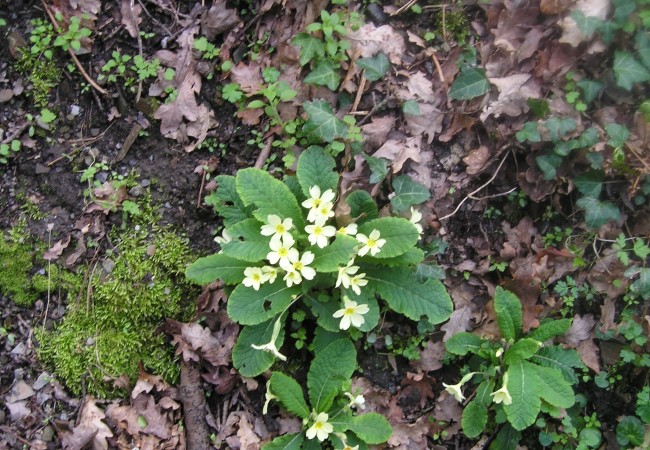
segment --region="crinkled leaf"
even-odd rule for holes
[[[508,375],[508,382],[507,387],[513,402],[509,405],[504,405],[504,409],[509,422],[517,430],[521,431],[528,427],[534,423],[541,407],[541,401],[539,396],[536,373],[530,366],[521,362],[517,362],[509,367],[507,371]]]
[[[346,133],[347,128],[345,124],[335,116],[329,104],[324,100],[317,100],[310,102],[305,102],[303,106],[309,117],[304,126],[303,130],[307,135],[315,137],[317,140],[330,143],[338,137],[343,137]]]
[[[538,391],[541,398],[551,405],[562,408],[570,408],[575,402],[575,396],[571,385],[565,379],[559,369],[552,368],[524,362],[524,364],[532,370],[537,376]]]
[[[231,242],[226,243],[222,245],[223,254],[231,257],[250,262],[256,262],[264,260],[269,251],[270,236],[264,236],[259,233],[262,225],[258,220],[251,218],[242,221],[232,226],[228,230],[233,238]],[[240,236],[244,240],[239,240]]]
[[[365,191],[359,190],[353,192],[346,197],[346,202],[350,207],[350,216],[357,219],[357,223],[360,224],[378,217],[378,211],[377,206],[370,194]]]
[[[395,257],[381,259],[368,256],[369,255],[364,256],[364,262],[391,267],[404,266],[414,266],[420,263],[424,260],[424,252],[418,248],[413,247],[407,250],[407,252]],[[422,282],[426,281],[426,279],[421,280],[418,276],[418,280]],[[444,278],[438,278],[443,280]]]
[[[322,192],[330,189],[335,192],[337,192],[339,176],[336,172],[336,163],[333,157],[327,153],[323,148],[316,146],[311,146],[302,152],[298,160],[297,170],[296,174],[304,195],[309,197],[309,189],[314,186],[318,186]]]
[[[254,205],[258,208],[254,213],[255,217],[265,224],[269,215],[279,215],[282,219],[291,218],[295,227],[302,230],[304,226],[302,212],[299,206],[296,198],[282,181],[276,179],[265,171],[253,168],[246,168],[238,171],[236,178],[236,183],[237,191],[242,201],[246,205]]]
[[[386,241],[379,252],[373,257],[379,259],[390,258],[401,255],[414,246],[419,239],[419,233],[413,224],[404,218],[390,217],[385,217],[366,222],[358,228],[359,233],[369,236],[373,230],[378,230],[380,233],[380,239],[385,239]]]
[[[252,348],[252,344],[259,345],[263,345],[270,342],[272,335],[275,318],[263,323],[252,326],[244,326],[233,349],[232,357],[233,365],[243,377],[254,377],[259,375],[271,367],[276,358],[273,354]],[[276,341],[276,346],[279,350],[284,342],[285,334],[282,329]]]
[[[463,411],[461,422],[463,433],[469,438],[477,438],[485,429],[487,422],[488,415],[487,414],[487,408],[485,404],[474,400],[466,405]]]
[[[478,335],[466,332],[460,332],[450,336],[452,337],[445,342],[445,347],[448,352],[456,355],[463,356],[470,352],[476,354],[480,351],[481,345],[485,342]]]
[[[391,204],[395,213],[400,213],[412,206],[423,202],[429,199],[431,195],[430,191],[423,185],[415,181],[409,175],[400,175],[394,179],[392,183],[395,195],[391,200]]]
[[[443,284],[437,280],[429,280],[422,284],[418,283],[413,274],[412,270],[404,268],[367,268],[367,279],[371,281],[374,287],[382,298],[387,301],[390,307],[397,312],[403,314],[413,320],[419,320],[424,316],[430,323],[435,324],[446,321],[450,316],[453,309],[452,301]]]
[[[473,68],[469,68],[462,71],[458,77],[454,81],[449,91],[449,97],[456,100],[468,100],[484,94],[489,91],[490,84],[485,74],[485,70]]]
[[[639,446],[644,443],[645,429],[643,424],[636,416],[624,416],[622,420],[618,424],[616,428],[616,439],[619,444],[623,446],[631,445],[635,446]]]
[[[578,383],[578,378],[575,373],[576,368],[580,369],[584,368],[584,364],[579,355],[574,349],[564,349],[559,346],[547,346],[540,349],[536,354],[531,357],[530,361],[545,367],[556,368],[560,370],[567,381],[572,384]]]
[[[381,444],[387,441],[392,434],[392,429],[387,419],[383,416],[377,413],[372,412],[360,415],[353,416],[349,423],[349,429],[353,432],[362,440],[368,444],[374,445]]]
[[[339,69],[329,60],[321,60],[316,65],[312,71],[303,79],[304,83],[320,86],[325,86],[330,90],[334,91],[338,88],[340,81]]]
[[[540,342],[530,338],[524,338],[518,340],[505,352],[504,361],[507,364],[511,364],[515,362],[528,359],[538,351],[540,347]]]
[[[220,175],[215,178],[217,185],[217,190],[207,196],[205,200],[206,204],[213,206],[218,215],[222,217],[226,227],[232,226],[250,217],[253,209],[252,206],[246,207],[237,193],[236,188],[236,180],[234,176],[224,175]]]
[[[601,201],[595,198],[589,197],[582,197],[576,201],[576,206],[577,206],[585,211],[585,223],[591,228],[595,229],[599,228],[606,223],[610,221],[616,221],[620,220],[621,216],[620,210],[613,203],[605,201]]]
[[[343,235],[337,235],[336,239],[324,248],[314,246],[310,249],[314,254],[314,260],[310,266],[319,272],[336,272],[339,266],[345,266],[354,254],[354,249],[359,243],[355,238]]]
[[[650,72],[640,63],[629,52],[615,51],[613,69],[618,86],[630,91],[634,84],[650,80]]]
[[[310,414],[310,410],[305,400],[302,388],[298,382],[292,378],[280,372],[273,372],[270,381],[270,390],[272,394],[277,396],[278,400],[287,411],[303,419],[308,418]]]
[[[292,297],[300,293],[300,286],[287,287],[284,281],[278,276],[273,284],[266,283],[261,285],[259,290],[239,284],[233,291],[228,299],[227,310],[229,317],[236,322],[245,325],[255,325],[265,321],[286,309],[293,299]]]
[[[360,68],[365,69],[365,77],[370,81],[376,81],[383,77],[389,69],[390,65],[389,61],[385,54],[380,51],[378,54],[372,57],[364,58],[359,58],[356,63]]]
[[[521,439],[521,432],[516,430],[511,426],[507,423],[503,425],[503,426],[497,435],[495,439],[490,445],[489,450],[516,450]]]
[[[521,333],[522,327],[522,308],[521,303],[515,294],[497,286],[495,291],[494,306],[497,317],[497,321],[503,338],[508,339],[517,339]]]
[[[416,278],[419,282],[423,282],[429,279],[433,279],[444,280],[446,276],[444,268],[432,263],[425,262],[417,264],[415,274]]]
[[[215,254],[205,257],[199,258],[187,267],[185,274],[188,279],[197,284],[208,284],[220,278],[226,284],[235,284],[241,282],[244,277],[244,270],[251,265],[249,262],[233,258],[224,254]]]
[[[570,327],[572,322],[571,319],[560,319],[558,320],[553,320],[542,322],[540,326],[529,333],[528,337],[536,340],[540,342],[544,342],[556,336],[560,336],[566,333]]]
[[[331,406],[335,398],[341,391],[345,382],[349,380],[356,368],[356,351],[352,342],[348,338],[333,341],[318,352],[311,364],[307,377],[307,383],[310,403],[316,412],[323,412],[328,410]]]

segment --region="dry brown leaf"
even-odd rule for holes
[[[423,371],[434,371],[440,369],[443,365],[442,360],[445,354],[445,347],[443,341],[434,342],[430,340],[426,342],[424,350],[420,354],[420,359],[414,362],[412,365],[417,368]]]
[[[122,23],[125,27],[131,37],[134,38],[138,37],[138,26],[142,21],[141,15],[142,11],[142,8],[140,4],[129,0],[122,0],[120,6],[120,11],[122,18]]]
[[[451,123],[445,132],[438,137],[438,140],[442,142],[448,142],[458,133],[463,130],[469,132],[473,126],[477,121],[476,119],[472,117],[465,114],[459,113],[455,113]]]
[[[599,351],[597,346],[594,342],[592,338],[579,343],[576,349],[582,360],[586,366],[593,370],[596,374],[600,374],[600,366]]]
[[[479,173],[485,166],[487,161],[489,160],[490,154],[488,147],[483,144],[476,149],[471,150],[469,154],[464,159],[463,157],[463,161],[467,166],[466,171],[469,175],[473,175]]]
[[[391,161],[392,172],[396,173],[400,171],[407,160],[410,159],[417,163],[420,163],[420,156],[421,138],[416,136],[403,139],[390,139],[383,144],[373,155],[375,157],[385,158]]]
[[[581,12],[586,17],[594,17],[601,20],[606,20],[609,10],[610,4],[610,0],[578,0],[574,5],[570,12]],[[568,14],[558,23],[563,30],[562,35],[559,40],[560,43],[566,43],[574,47],[578,46],[588,38],[579,28],[575,20]]]
[[[420,417],[413,423],[406,423],[402,422],[396,423],[391,423],[393,429],[393,433],[386,443],[392,448],[415,450],[427,450],[428,441],[426,440],[429,433],[430,423],[426,417]]]
[[[481,115],[481,120],[484,121],[491,115],[498,117],[503,114],[513,117],[521,115],[529,110],[528,101],[529,98],[537,99],[542,97],[541,87],[538,81],[529,74],[514,74],[506,77],[496,78],[489,78],[490,83],[494,84],[499,92],[498,98],[487,105]]]
[[[449,424],[445,429],[450,437],[454,435],[460,430],[461,417],[463,409],[459,402],[451,395],[446,391],[443,390],[437,400],[434,411],[434,416],[437,421],[445,422]],[[448,380],[448,384],[452,384],[452,380]]]
[[[402,35],[389,25],[383,25],[377,28],[373,23],[368,23],[357,30],[348,34],[348,38],[351,43],[351,49],[354,54],[358,53],[360,57],[370,57],[375,56],[378,52],[382,52],[387,55],[392,64],[401,65],[403,55],[406,51],[406,46]]]
[[[247,64],[241,62],[233,67],[230,72],[230,78],[232,82],[239,84],[242,91],[247,94],[258,94],[263,87],[264,81],[261,74],[261,68],[259,64],[254,62]]]
[[[614,299],[610,298],[606,298],[601,306],[601,316],[600,321],[601,325],[599,329],[602,333],[606,333],[608,330],[612,330],[618,329],[615,320],[615,314],[616,310],[615,303]]]
[[[55,261],[60,257],[63,252],[63,250],[67,248],[70,243],[71,235],[67,235],[66,238],[62,239],[57,242],[49,249],[45,252],[42,258],[47,261]]]
[[[113,436],[112,431],[103,421],[106,416],[102,410],[96,405],[94,399],[88,395],[81,410],[79,424],[73,429],[71,433],[63,433],[61,437],[62,444],[64,449],[77,450],[85,449],[90,443],[93,450],[108,450],[108,444],[107,439]]]
[[[565,342],[571,346],[576,348],[580,342],[592,339],[593,335],[592,331],[596,322],[592,314],[588,314],[583,316],[576,315],[573,319],[572,325],[564,336]]]
[[[389,133],[395,127],[396,117],[391,115],[387,115],[380,117],[373,117],[369,123],[365,124],[361,127],[364,135],[365,136],[364,143],[368,144],[371,149],[375,149],[380,147],[384,144]]]
[[[443,122],[445,114],[433,104],[427,103],[419,103],[420,114],[416,116],[408,114],[405,114],[405,120],[410,134],[414,136],[425,135],[427,136],[427,143],[431,143],[436,135],[442,131]]]
[[[232,8],[228,8],[225,0],[215,0],[209,10],[204,13],[201,17],[201,33],[210,41],[212,41],[219,35],[230,30],[240,23],[240,19],[237,13],[237,9]]]

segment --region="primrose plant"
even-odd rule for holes
[[[476,356],[470,362],[475,370],[464,375],[458,384],[452,385],[443,384],[448,392],[461,402],[466,400],[462,387],[470,381],[477,386],[473,399],[465,405],[461,422],[464,434],[471,438],[479,437],[488,423],[488,410],[496,410],[495,422],[503,425],[497,436],[497,442],[519,441],[520,431],[534,424],[540,411],[560,418],[565,410],[574,406],[575,397],[572,385],[579,381],[574,369],[585,368],[577,351],[550,344],[551,339],[566,333],[572,322],[568,319],[542,321],[540,326],[526,334],[522,335],[522,308],[520,300],[512,293],[497,286],[495,293],[494,304],[501,337],[499,341],[485,339],[470,333],[457,333],[446,342],[446,350],[453,355],[465,356],[470,353]]]
[[[232,354],[234,367],[244,376],[254,377],[269,369],[278,358],[284,367],[292,367],[287,352],[282,350],[289,311],[304,311],[308,322],[314,324],[311,343],[305,347],[314,353],[307,378],[308,406],[298,380],[275,371],[268,384],[267,399],[275,400],[288,411],[303,419],[303,432],[278,438],[265,448],[312,448],[315,442],[329,440],[336,449],[382,443],[390,436],[390,427],[383,417],[373,413],[357,415],[352,402],[359,403],[360,398],[350,392],[350,378],[357,367],[354,340],[377,326],[381,308],[403,314],[410,319],[437,324],[449,319],[453,304],[441,281],[433,278],[423,280],[417,277],[416,268],[424,259],[424,252],[416,247],[421,231],[405,217],[379,217],[378,207],[366,191],[338,192],[339,176],[335,171],[336,161],[324,148],[312,146],[299,155],[296,176],[288,176],[282,181],[261,170],[251,168],[240,170],[237,176],[217,176],[218,189],[207,200],[224,219],[225,230],[217,240],[221,245],[220,252],[200,259],[187,267],[186,276],[195,282],[203,284],[219,279],[231,287],[227,307],[230,318],[243,326]]]

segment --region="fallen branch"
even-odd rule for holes
[[[205,419],[206,415],[206,409],[205,394],[201,386],[201,382],[200,373],[198,369],[190,364],[183,361],[181,367],[180,387],[179,392],[184,414],[184,423],[186,431],[186,446],[187,450],[201,450],[209,448],[210,444],[208,426]]]

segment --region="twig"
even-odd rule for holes
[[[28,128],[30,124],[29,122],[26,122],[20,126],[16,131],[6,138],[0,143],[4,144],[8,144],[9,143],[18,137],[22,134],[24,130]]]
[[[51,259],[48,258],[48,267],[47,290],[47,302],[43,322],[43,328],[45,328],[46,323],[49,311],[49,308],[51,300]],[[53,224],[49,224],[47,228],[48,228],[48,248],[51,248],[51,239]]]
[[[94,89],[106,96],[108,96],[108,92],[98,85],[87,73],[81,64],[79,60],[71,47],[68,51],[74,62],[77,67],[82,75]],[[61,32],[59,26],[47,5],[44,0],[41,0],[41,3],[57,33]]]
[[[411,7],[412,6],[416,3],[417,3],[417,0],[410,0],[410,1],[389,15],[394,16],[395,16],[400,14]]]
[[[202,171],[202,176],[201,180],[200,189],[198,195],[197,202],[196,206],[198,210],[201,206],[202,193],[204,188],[207,173],[206,169]]]
[[[360,126],[367,122],[373,115],[379,111],[384,108],[384,106],[388,103],[389,99],[392,100],[392,98],[386,98],[372,108],[370,112],[358,122],[357,126]]]
[[[464,203],[469,199],[473,198],[472,196],[485,188],[494,181],[499,172],[501,168],[505,162],[509,154],[506,154],[495,171],[492,177],[484,184],[466,196],[457,206],[453,212],[439,219],[440,221],[445,220],[451,217],[456,214]]]
[[[272,146],[274,140],[273,138],[269,138],[266,142],[264,147],[258,156],[258,157],[254,166],[256,168],[261,170],[264,165],[264,164],[268,157],[269,157]]]
[[[19,441],[25,445],[29,446],[29,448],[37,449],[41,447],[36,447],[32,445],[29,441],[25,439],[20,436],[9,427],[2,425],[4,426],[0,426],[0,429],[6,433],[8,433],[12,435]]]
[[[440,80],[440,81],[443,85],[446,84],[445,78],[439,61],[436,56],[435,51],[431,54],[432,60],[438,73]]]
[[[121,161],[126,155],[139,135],[139,133],[142,129],[142,126],[136,122],[134,122],[132,127],[123,144],[118,154],[112,162],[115,163]]]
[[[446,43],[447,42],[446,23],[446,5],[443,5],[442,10],[442,27],[443,39]]]
[[[139,55],[142,59],[143,55],[143,52],[142,37],[141,37],[137,19],[133,13],[134,4],[134,0],[130,0],[129,14],[128,18],[134,28],[136,32],[137,41],[139,53]],[[138,88],[135,100],[137,104],[140,99],[142,91],[142,80],[140,79],[138,84]]]
[[[205,393],[201,386],[201,375],[199,369],[189,363],[182,361],[181,368],[180,387],[179,392],[184,414],[184,421],[186,428],[186,444],[188,450],[196,450],[208,448],[209,444],[209,432],[207,423],[205,419],[206,409]]]
[[[366,82],[367,80],[365,76],[365,71],[364,69],[361,73],[361,79],[357,91],[354,102],[352,106],[351,112],[355,112],[359,104],[364,91]]]

